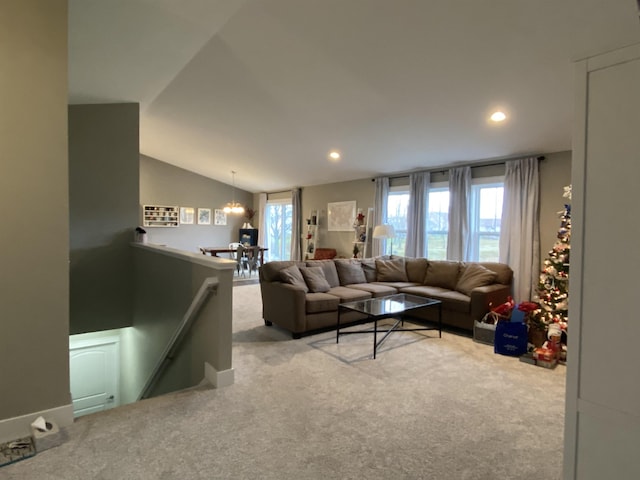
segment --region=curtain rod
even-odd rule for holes
[[[516,157],[512,158],[505,158],[501,160],[497,160],[484,162],[472,162],[457,164],[453,164],[448,167],[440,166],[442,167],[436,167],[429,169],[423,169],[410,171],[388,176],[389,179],[394,179],[407,177],[412,173],[430,172],[431,173],[445,173],[452,168],[464,167],[468,166],[472,168],[476,168],[483,167],[506,164],[507,162],[524,158],[529,158],[527,157]],[[544,155],[539,155],[535,158],[540,162],[546,158]],[[370,180],[375,182],[375,177]]]

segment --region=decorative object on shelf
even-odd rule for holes
[[[353,250],[353,258],[358,258],[358,255],[360,251],[359,247],[357,243],[354,243]]]
[[[141,226],[137,227],[136,226],[134,238],[135,236],[135,242],[140,243],[147,243],[147,233]]]
[[[195,212],[193,207],[180,207],[180,224],[193,224],[194,222],[194,216]]]
[[[393,239],[395,236],[395,230],[393,226],[389,224],[381,224],[383,225],[378,225],[374,228],[372,236],[375,239],[379,239],[390,240],[391,249],[390,247],[390,253],[393,253]]]
[[[143,227],[179,227],[179,206],[143,205]]]
[[[227,215],[224,211],[223,209],[215,209],[214,212],[214,224],[219,226],[223,226],[227,225]]]
[[[356,201],[345,201],[343,202],[338,202],[328,203],[327,213],[328,211],[328,231],[351,231],[353,227],[353,220],[356,216]]]
[[[235,176],[236,172],[231,170],[232,176],[232,201],[226,204],[223,209],[224,213],[241,214],[245,212],[244,207],[239,203],[235,201]]]
[[[256,213],[254,209],[247,207],[246,206],[244,216],[246,220],[242,227],[246,229],[250,229],[254,228],[251,224],[252,219],[254,218],[255,214]]]
[[[307,220],[307,231],[304,237],[306,243],[305,252],[305,259],[310,259],[314,258],[315,252],[317,245],[317,239],[318,227],[317,222],[318,220],[317,211],[313,210],[310,216]]]
[[[198,225],[211,225],[211,209],[207,208],[198,208]]]

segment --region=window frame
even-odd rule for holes
[[[291,227],[294,225],[292,224],[293,218],[293,200],[290,198],[278,198],[276,199],[267,199],[265,206],[265,218],[264,222],[265,232],[264,238],[265,246],[268,250],[264,252],[265,257],[265,261],[284,260],[290,260],[291,254],[291,250],[290,246],[292,241],[291,237],[293,232],[290,232],[289,239],[285,239],[286,227],[282,232],[283,240],[282,251],[276,252],[270,242],[269,229],[267,223],[268,216],[267,212],[270,206],[277,205],[281,205],[286,209],[286,205],[291,208]],[[272,258],[275,253],[279,254],[277,258]],[[287,244],[290,245],[288,249],[286,248]],[[283,217],[283,226],[285,221]],[[286,210],[282,210],[284,214]]]
[[[479,227],[480,221],[480,191],[484,188],[503,188],[503,200],[504,198],[504,176],[494,176],[490,177],[483,177],[472,179],[471,196],[469,200],[469,207],[470,249],[470,257],[469,261],[495,262],[499,262],[499,250],[500,228],[495,232],[482,232]],[[480,260],[480,246],[482,237],[490,237],[498,235],[498,258],[486,259]],[[502,222],[502,211],[500,211],[500,226]]]

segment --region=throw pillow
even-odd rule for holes
[[[494,282],[497,276],[496,273],[478,264],[469,264],[464,271],[459,279],[455,289],[460,292],[468,296],[470,296],[472,290],[478,287],[488,285]]]
[[[307,266],[312,267],[322,267],[326,280],[332,288],[340,285],[340,281],[337,272],[334,262],[334,260],[310,260],[306,262]]]
[[[297,265],[293,265],[285,268],[280,271],[280,277],[282,282],[291,284],[295,286],[303,289],[306,294],[309,290],[300,270]]]
[[[321,292],[326,292],[330,290],[330,286],[326,278],[322,267],[300,267],[299,269],[308,287],[310,292],[316,293]]]
[[[405,263],[403,258],[395,258],[390,260],[376,259],[377,281],[396,282],[407,282],[408,280],[405,268]]]
[[[358,260],[342,259],[334,260],[340,281],[340,285],[345,285],[362,283],[366,283],[366,278],[360,262]]]
[[[429,261],[429,263],[423,284],[428,286],[432,286],[444,288],[451,290],[455,290],[459,278],[460,262],[452,261]]]
[[[361,260],[361,265],[364,272],[366,281],[368,283],[377,281],[377,275],[375,259],[370,258]]]

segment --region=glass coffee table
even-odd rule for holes
[[[373,358],[375,359],[378,346],[394,331],[413,331],[438,330],[440,339],[442,332],[442,301],[408,294],[401,293],[392,295],[364,300],[343,303],[339,304],[336,340],[338,344],[340,335],[369,333],[373,333]],[[424,308],[438,308],[438,327],[404,328],[405,317],[410,317],[409,312]],[[345,311],[353,311],[368,315],[368,320],[374,322],[374,330],[340,331],[341,313]],[[378,330],[378,321],[388,318],[396,318],[395,322],[390,328],[383,330]],[[411,322],[423,322],[419,319],[410,318]],[[385,335],[378,341],[377,337],[379,332]]]

